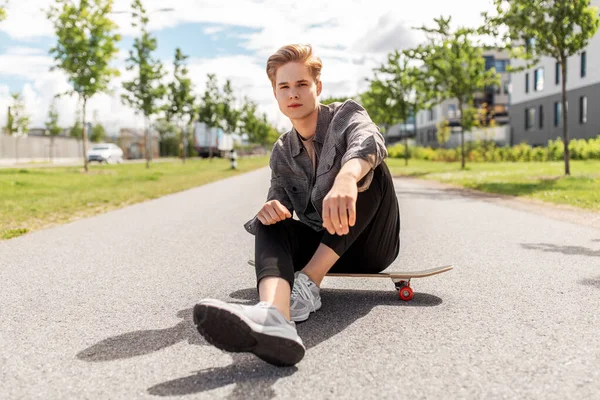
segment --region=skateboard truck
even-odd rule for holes
[[[392,279],[401,300],[408,301],[412,299],[414,295],[413,291],[410,286],[410,279],[406,280],[394,279]]]

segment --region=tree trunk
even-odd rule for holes
[[[187,133],[186,128],[182,128],[181,130],[182,140],[183,145],[184,143],[182,154],[182,161],[184,165],[186,163],[187,153],[188,140],[187,139]],[[181,120],[180,123],[179,125],[181,125]]]
[[[462,99],[459,99],[459,110],[461,117],[460,122],[461,120],[461,132],[460,136],[461,146],[461,169],[465,169],[465,156],[464,135],[464,120],[463,103]]]
[[[87,173],[88,171],[88,167],[87,146],[88,134],[87,130],[86,119],[86,113],[87,97],[83,97],[83,101],[83,148],[84,168]]]
[[[146,169],[150,168],[150,156],[151,158],[150,149],[150,144],[148,128],[148,117],[144,115],[144,132],[145,142],[146,162]]]
[[[404,140],[405,148],[405,166],[408,166],[408,143],[407,132],[405,132]]]
[[[569,154],[569,139],[567,125],[568,119],[568,115],[566,93],[566,59],[561,60],[562,80],[562,99],[563,131],[564,153],[565,175],[570,175]]]

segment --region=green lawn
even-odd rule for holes
[[[101,165],[92,164],[87,174],[79,167],[62,167],[15,169],[0,169],[0,239],[7,239],[50,226],[75,220],[146,200],[155,198],[263,167],[268,166],[268,157],[238,158],[238,169],[231,170],[229,160],[223,159],[188,159],[184,165],[180,160],[153,163],[148,170],[144,164]]]
[[[187,160],[185,165],[176,160],[151,164],[151,169],[146,169],[145,164],[101,165],[92,164],[87,174],[79,167],[30,168],[24,169],[0,169],[0,239],[7,239],[43,228],[98,214],[110,210],[194,187],[237,174],[268,166],[267,156],[238,159],[238,170],[231,170],[228,160],[216,159],[212,161],[199,159]],[[571,162],[571,177],[564,177],[564,164],[560,162],[532,163],[468,163],[466,170],[460,170],[460,163],[444,163],[410,160],[407,168],[403,159],[386,159],[392,173],[397,176],[409,176],[455,184],[487,192],[527,197],[560,204],[566,204],[590,210],[600,210],[600,160]]]
[[[410,160],[406,167],[404,159],[386,159],[393,174],[397,176],[409,176],[449,183],[486,192],[526,197],[558,204],[565,204],[577,207],[596,211],[600,210],[600,160],[576,161],[570,161],[571,176],[564,176],[564,162],[548,162],[512,163],[508,162],[494,163],[467,163],[465,171],[460,169],[460,162],[454,163],[433,162],[418,160]]]

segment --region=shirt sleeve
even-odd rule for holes
[[[344,130],[347,146],[341,162],[342,166],[351,159],[358,158],[365,160],[370,164],[371,168],[369,172],[361,180],[358,184],[358,191],[361,192],[367,190],[373,178],[374,170],[388,155],[383,136],[375,123],[373,123],[366,110],[352,99],[343,104],[338,112],[341,123],[345,125]]]
[[[273,200],[277,200],[290,211],[293,216],[294,210],[291,201],[284,188],[279,184],[276,176],[273,170],[272,161],[270,161],[271,174],[270,185],[267,196],[266,202]],[[245,223],[244,226],[247,232],[253,235],[256,235],[258,224],[262,224],[255,214],[255,216],[252,219]]]

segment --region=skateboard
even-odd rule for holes
[[[400,300],[409,301],[413,298],[414,294],[410,284],[411,279],[416,278],[423,278],[443,273],[453,269],[453,265],[446,265],[425,270],[417,271],[403,271],[391,272],[369,273],[328,273],[326,277],[344,277],[367,278],[387,278],[392,280],[398,293]],[[254,266],[255,264],[253,260],[248,260],[248,264]]]

